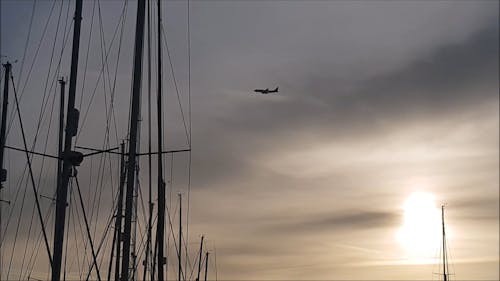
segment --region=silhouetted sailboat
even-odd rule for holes
[[[439,274],[442,278],[441,280],[445,281],[449,281],[450,280],[450,276],[454,275],[450,273],[449,262],[448,250],[445,226],[445,219],[444,221],[445,216],[444,213],[445,207],[443,204],[441,207],[441,226],[442,233],[441,248],[440,253],[441,251],[440,265]]]

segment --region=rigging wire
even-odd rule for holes
[[[101,45],[101,58],[103,66],[107,72],[104,73],[103,84],[103,91],[105,110],[106,119],[105,136],[105,143],[102,149],[109,148],[110,139],[109,138],[110,125],[113,105],[109,103],[109,110],[108,107],[108,102],[106,92],[107,91],[106,86],[106,75],[107,73],[108,87],[109,85],[110,96],[113,95],[111,85],[111,76],[109,70],[109,66],[108,61],[106,55],[106,60],[104,60],[104,55],[106,52],[106,45],[103,28],[101,8],[100,0],[98,0],[98,9],[100,33]],[[118,137],[115,138],[116,144],[118,144]],[[113,180],[111,177],[111,184],[113,187]],[[115,80],[117,73],[115,71]],[[111,169],[111,162],[109,162],[110,166]],[[119,27],[119,21],[117,25]],[[116,131],[116,125],[115,127],[115,133]],[[107,159],[110,161],[110,158]]]
[[[29,172],[33,190],[35,196],[35,200],[41,225],[45,242],[47,253],[48,254],[51,266],[52,266],[52,258],[45,228],[42,215],[39,201],[38,196],[38,192],[36,188],[31,166],[31,161],[28,152],[26,152],[27,162],[28,162]],[[21,114],[19,107],[19,103],[13,77],[11,74],[11,77],[16,107],[18,116],[24,145],[25,150],[27,151],[27,144],[22,121]]]
[[[446,259],[448,263],[447,265],[448,277],[454,276],[455,274],[455,266],[453,262],[450,263],[449,261],[451,260],[452,261],[454,260],[451,253],[448,241],[447,239],[446,244],[447,253],[447,257]],[[449,271],[449,265],[451,264],[452,271]],[[451,280],[451,278],[448,279]]]
[[[87,240],[85,240],[81,242],[84,244],[85,248],[81,249],[83,250],[81,267],[78,265],[81,269],[79,273],[79,280],[84,280],[82,277],[84,267],[89,266],[95,264],[91,261],[88,260],[93,258],[88,256],[86,245],[87,247]],[[84,228],[82,225],[82,221],[80,212],[78,208],[75,208],[74,210],[76,214],[79,228],[79,234],[85,233],[84,232]],[[81,240],[85,239],[85,237],[80,237]]]
[[[39,129],[40,125],[40,123],[41,123],[40,121],[38,127]],[[61,52],[61,57],[62,55],[62,50]],[[47,84],[46,82],[46,86],[47,88]],[[38,129],[37,128],[37,130],[38,133]],[[64,43],[63,46],[65,45]],[[64,51],[64,46],[63,49]],[[52,64],[52,59],[51,62]],[[59,66],[58,69],[59,71]],[[68,6],[69,8],[69,5]],[[53,56],[52,55],[52,57],[53,57]],[[49,72],[50,72],[50,71],[49,70]],[[48,100],[47,99],[47,101],[48,101]],[[43,110],[42,109],[42,111],[43,111]],[[39,120],[40,120],[40,119],[39,118]]]
[[[32,149],[34,148],[37,141],[38,136],[41,126],[43,118],[42,112],[44,112],[43,105],[40,112],[40,119],[39,117],[35,136],[32,145]],[[21,94],[21,95],[20,99],[24,93],[24,89],[28,80],[29,80],[30,74],[37,57],[43,37],[42,37],[37,48],[34,59],[33,60],[30,69],[29,74],[27,78]],[[49,22],[53,11],[54,5],[53,5],[48,19],[46,24],[44,30],[43,34],[45,34]],[[8,224],[10,223],[13,212],[13,209],[11,209],[5,230],[5,232],[6,232],[8,228]],[[14,110],[11,114],[11,119],[7,133],[8,134],[13,123],[14,119],[12,118],[14,113]],[[59,70],[60,65],[62,57],[62,50],[61,52],[61,56],[60,56],[57,69]],[[23,173],[23,178],[25,174],[28,166],[26,162]],[[15,198],[16,198],[14,202],[16,202],[20,189],[17,189],[16,195]],[[63,51],[67,41],[66,41],[64,42],[63,43],[62,49]]]
[[[28,262],[27,278],[25,279],[29,279],[33,271],[35,264],[36,263],[40,248],[42,243],[41,243],[43,235],[44,234],[40,231],[39,233],[35,244],[37,245],[35,251],[33,251]],[[48,212],[46,214],[44,221],[47,222],[47,226],[51,221],[50,213],[55,205],[55,204],[52,203],[49,208]],[[31,268],[30,266],[31,263]]]
[[[188,141],[191,146],[191,114],[190,95],[190,80],[189,83],[189,109],[188,113],[189,117],[188,123],[189,121],[189,130],[188,128],[187,130],[186,121],[184,115],[184,113],[182,113],[183,120],[184,126],[188,140]],[[174,83],[176,88],[177,94],[178,99],[181,110],[181,112],[183,111],[180,99],[179,93],[177,87],[177,83],[174,76]],[[105,65],[103,65],[103,70],[101,70],[101,75],[104,70],[104,67],[109,67],[105,70],[107,70],[107,77],[109,81],[110,79],[109,66]],[[188,218],[189,216],[189,200],[190,184],[188,184]],[[172,61],[170,59],[170,64],[172,71],[172,75],[174,75]],[[107,62],[107,57],[109,54],[109,50],[106,54],[106,64]],[[191,167],[191,156],[190,154],[189,166]],[[187,244],[184,240],[186,249],[187,249]],[[116,82],[116,71],[115,74],[115,81],[113,82]],[[123,32],[123,27],[124,25],[122,23],[122,30]],[[45,88],[47,88],[47,82],[45,85]],[[61,57],[63,51],[61,49]],[[112,47],[112,43],[109,47],[111,48]],[[50,68],[52,67],[49,67],[49,74],[50,72]],[[190,75],[190,68],[189,70],[189,77]],[[189,182],[191,180],[189,175]],[[103,183],[101,180],[101,187]],[[166,39],[166,35],[164,33],[164,35]],[[167,47],[167,53],[168,51],[168,45]],[[111,87],[110,83],[109,85],[108,83],[109,87]],[[169,60],[170,58],[170,53],[169,55]],[[190,67],[190,62],[189,64],[189,69]],[[91,103],[90,101],[89,105],[89,107]],[[109,139],[108,141],[108,146],[109,144]],[[106,73],[103,75],[106,76]],[[116,126],[115,127],[115,132],[116,130]],[[118,62],[117,60],[117,64],[118,66]],[[112,92],[114,93],[114,89]],[[50,74],[46,75],[49,76],[49,75]],[[106,77],[105,76],[104,78],[105,79]],[[115,124],[116,125],[116,121]]]
[[[192,137],[192,121],[191,114],[192,116],[191,97],[191,42],[190,21],[190,0],[188,0],[187,3],[187,26],[188,54],[188,114],[189,120],[188,118],[189,126],[189,146],[191,149],[192,145],[192,141],[191,143]]]
[[[51,54],[50,58],[49,65],[45,82],[44,91],[44,96],[43,94],[44,98],[47,92],[47,87],[49,82],[50,74],[52,66],[54,55],[56,48],[56,44],[59,33],[60,22],[63,8],[63,2],[61,2],[61,5],[59,11],[56,28],[55,32],[54,39],[51,50]]]
[[[72,213],[73,207],[73,187],[71,183],[69,186],[69,194],[68,211],[69,213],[66,224],[68,225],[68,229],[66,232],[66,241],[69,241],[69,232],[70,219],[73,212]],[[66,280],[67,272],[68,249],[68,245],[71,243],[66,243],[65,248],[64,262],[63,273],[63,280]]]
[[[105,229],[97,250],[97,255],[99,255],[99,254],[102,249],[102,247],[106,241],[107,236],[110,228],[111,228],[111,224],[113,221],[113,215],[115,210],[118,210],[116,209],[117,207],[118,195],[117,193],[113,199],[113,203],[112,203],[114,211],[110,213],[108,218],[107,221],[106,227]],[[93,266],[93,264],[92,264],[88,266]],[[89,271],[93,269],[91,267],[91,269]]]
[[[170,208],[166,207],[168,216],[168,221],[173,239],[172,240],[174,244],[175,251],[178,253],[178,247],[182,247],[182,245],[177,245],[176,238],[175,240],[175,235],[171,219],[169,209]],[[181,270],[181,274],[185,281],[186,277],[184,271]],[[175,211],[173,215],[175,216],[176,212]],[[177,208],[180,206],[177,206],[176,209],[177,212]]]
[[[101,280],[100,273],[97,263],[97,257],[94,248],[94,246],[90,232],[90,228],[88,222],[82,197],[79,183],[78,178],[76,175],[74,177],[78,193],[79,199],[85,224],[86,231],[90,245],[92,253],[93,259],[94,265],[95,263],[97,277],[99,281]]]
[[[44,98],[47,93],[47,87],[49,80],[51,70],[54,56],[55,48],[57,40],[59,33],[60,22],[63,9],[63,2],[61,2],[55,33],[53,41],[52,49],[50,59],[49,66],[45,83],[44,90]],[[52,101],[52,107],[50,111],[48,121],[49,121],[45,142],[43,154],[47,153],[47,149],[49,134],[52,122],[52,117],[54,110],[53,110],[55,102],[55,98],[56,94],[54,93]],[[45,164],[45,157],[42,157],[42,162],[40,166],[40,169],[38,177],[37,186],[42,186],[41,181],[44,168]],[[33,206],[27,240],[29,241],[31,234],[31,227],[33,222],[35,210],[35,206]],[[28,243],[26,243],[25,246],[23,257],[21,265],[21,269],[23,268],[28,247]],[[47,104],[50,98],[50,92],[47,98]]]
[[[191,72],[190,70],[191,66],[190,43],[190,4],[189,0],[188,1],[188,10],[187,8],[188,16],[188,98],[189,130],[186,122],[184,112],[180,98],[180,95],[174,70],[171,56],[169,48],[167,39],[166,30],[161,23],[161,31],[164,38],[164,43],[167,53],[169,61],[170,68],[175,89],[183,123],[185,132],[189,147],[191,148],[191,80]],[[188,202],[186,226],[186,235],[188,238],[189,224],[189,211],[191,179],[191,152],[189,152],[188,167]],[[186,258],[185,265],[186,269],[189,262],[189,258]],[[185,242],[186,254],[187,252],[187,245]]]
[[[190,145],[190,139],[185,119],[184,112],[180,98],[180,95],[178,87],[176,77],[175,79],[175,74],[173,66],[173,64],[170,53],[167,40],[166,31],[162,23],[161,28],[161,29],[164,39],[163,41],[166,49],[169,61],[170,68],[174,85],[176,91],[177,97],[178,102],[184,127],[185,132],[186,136],[186,140],[189,142],[188,144]]]
[[[10,259],[6,277],[7,280],[9,280],[9,277],[11,269],[13,258],[15,253],[15,249],[18,236],[19,229],[21,224],[17,224],[15,234],[13,243],[12,248],[12,253]],[[21,214],[24,208],[24,204],[26,196],[26,192],[28,181],[29,180],[26,180],[25,191],[23,194],[22,201],[21,210],[20,208],[20,212]]]
[[[70,214],[72,215],[73,229],[75,240],[75,241],[79,241],[77,239],[76,225],[75,212],[77,211],[74,211]],[[72,263],[70,265],[70,269],[76,259],[76,264],[78,267],[78,272],[82,272],[82,270],[80,267],[79,255],[77,254],[74,258]],[[73,245],[75,245],[76,253],[80,253],[79,252],[78,245],[79,244],[78,242]]]
[[[147,74],[147,89],[148,125],[148,235],[147,240],[145,262],[145,266],[143,274],[143,279],[146,280],[146,275],[148,263],[148,256],[150,253],[150,245],[152,238],[152,208],[153,210],[152,201],[152,154],[151,156],[152,148],[152,139],[151,134],[152,130],[151,117],[151,9],[150,0],[148,0],[147,5],[148,9],[147,14],[147,59],[148,63]],[[151,274],[151,279],[153,279],[154,273],[151,266],[150,270]],[[151,261],[154,261],[154,256],[151,255]]]
[[[192,148],[192,130],[191,97],[191,45],[190,22],[190,0],[187,0],[187,24],[188,58],[188,106],[189,138],[188,143],[189,141],[189,146],[190,150],[188,156],[188,190],[186,222],[186,236],[189,240],[189,229],[190,207],[191,183],[192,154],[191,150]],[[187,254],[187,248],[186,251]]]
[[[92,223],[95,216],[94,234],[93,232],[94,237],[96,233],[99,215],[99,209],[102,192],[104,185],[105,161],[105,155],[101,154],[99,158],[98,173],[95,187],[95,191],[89,194],[88,202],[91,202],[90,222]],[[86,239],[84,244],[84,248],[85,252],[89,244],[92,248],[91,234]],[[93,193],[93,199],[89,198]],[[84,219],[86,215],[83,210]],[[97,210],[95,209],[97,204]]]
[[[49,141],[49,133],[51,128],[53,112],[54,112],[55,99],[56,95],[54,94],[53,96],[51,108],[49,115],[50,115],[48,120],[50,121],[48,126],[44,147],[43,154],[46,154]],[[38,176],[37,185],[39,190],[43,186],[41,182],[42,180],[42,174],[44,170],[45,162],[46,158],[47,157],[43,156],[41,162]],[[27,239],[29,242],[30,239],[32,226],[35,214],[35,206],[33,206],[31,214],[30,225],[29,224],[28,235]],[[21,270],[24,266],[24,264],[26,255],[28,248],[28,243],[26,243],[22,261],[21,266]]]
[[[33,1],[33,4],[30,17],[29,23],[28,32],[25,43],[24,47],[23,56],[21,60],[20,70],[18,79],[17,84],[20,85],[20,81],[23,73],[25,60],[27,52],[29,40],[30,38],[32,29],[36,6],[37,1]]]
[[[111,44],[107,52],[104,51],[105,47],[105,43],[101,43],[101,52],[103,55],[103,63],[99,77],[99,78],[94,89],[93,97],[97,89],[97,86],[103,74],[108,61],[108,57],[110,53],[112,47],[121,23],[120,35],[118,51],[118,55],[121,51],[121,45],[122,41],[125,17],[127,2],[125,2],[123,7],[121,16],[119,21],[116,27]],[[99,191],[94,192],[94,197],[98,194],[98,199],[93,201],[93,206],[91,216],[91,221],[95,216],[96,222],[94,229],[94,236],[97,229],[97,220],[100,216],[94,214],[94,208],[97,203],[97,210],[96,214],[100,213],[99,212],[100,201],[101,199],[104,182],[104,171],[106,164],[103,164],[103,161],[109,160],[109,166],[111,170],[110,176],[112,173],[112,167],[111,158],[101,157],[99,163],[99,171],[97,179],[96,187]],[[103,147],[109,146],[109,124],[111,115],[107,113],[106,122],[106,132]],[[114,86],[116,83],[116,79],[117,71],[115,71],[115,75],[112,92],[113,97],[114,95]],[[102,28],[102,17],[101,15],[100,26],[101,30],[101,34],[103,33]],[[118,69],[119,55],[116,63],[116,70]],[[92,98],[90,103],[89,101],[89,106],[87,109],[87,114],[89,111],[90,105],[92,102]],[[113,103],[111,103],[110,107],[114,114],[113,107]],[[110,180],[112,186],[114,186],[112,176]],[[108,69],[108,80],[112,80],[109,77],[109,66]],[[115,126],[115,136],[117,136],[116,124]],[[82,127],[85,123],[85,118],[83,123],[82,121]],[[111,207],[111,214],[113,211],[113,207]],[[101,41],[103,38],[101,35]],[[99,8],[100,11],[100,5]]]
[[[181,236],[183,244],[184,242],[184,247],[186,255],[185,264],[185,269],[184,271],[189,268],[193,268],[190,260],[189,259],[188,253],[188,249],[187,232],[186,235],[182,237]]]
[[[80,102],[78,108],[82,108],[82,104],[85,91],[84,90],[86,80],[86,76],[88,67],[88,63],[90,50],[90,43],[92,38],[93,24],[94,23],[95,7],[96,1],[93,1],[92,12],[90,23],[89,34],[87,45],[86,55],[82,80],[82,86],[80,98]]]
[[[110,228],[111,228],[111,224],[113,220],[113,216],[114,212],[111,212],[108,217],[105,229],[97,250],[97,254],[98,256],[100,252],[102,248],[102,247],[106,241],[107,236]],[[117,206],[118,195],[114,196],[112,202],[113,209],[114,211]],[[91,269],[89,271],[93,269],[91,267]],[[90,265],[93,266],[93,265],[94,264]],[[80,278],[81,280],[81,275]]]
[[[16,190],[17,190],[13,201],[11,201],[12,207],[17,202],[18,197],[21,190],[21,187],[25,179],[26,174],[27,170],[27,165],[25,165],[23,172],[16,185]],[[9,215],[7,219],[7,223],[6,224],[5,229],[2,235],[2,240],[0,241],[0,245],[3,245],[4,240],[7,234],[7,230],[14,212],[14,207],[10,208],[10,210]],[[26,183],[24,189],[26,193],[27,185],[27,180],[26,178]]]
[[[111,99],[110,101],[109,108],[106,105],[106,123],[105,140],[105,144],[103,144],[103,149],[110,147],[110,133],[110,124],[114,120],[116,121],[114,111],[114,94],[117,72],[117,68],[116,68],[114,77],[113,88],[111,86],[112,83],[110,74],[108,61],[106,55],[106,60],[103,60],[103,64],[105,64],[109,82],[108,82]],[[101,54],[105,54],[106,47],[106,43],[104,38],[104,34],[102,20],[101,8],[100,1],[98,1],[98,8],[101,39]],[[110,173],[110,185],[114,186],[113,176],[112,169],[111,156],[107,157],[109,163]],[[103,79],[104,96],[105,100],[105,104],[107,104],[106,88],[105,79]],[[123,20],[120,35],[120,45],[121,42],[123,31],[124,22]],[[115,121],[115,130],[116,142],[118,142],[118,138],[116,126],[116,122]],[[101,193],[104,188],[100,188],[99,203],[101,199]],[[113,213],[113,208],[111,208],[110,212]],[[117,66],[119,61],[119,55],[117,61]],[[126,8],[126,3],[124,3],[124,8]],[[97,225],[97,216],[96,218],[96,227]],[[99,214],[99,210],[98,208],[97,214]],[[118,48],[121,49],[121,44]],[[117,27],[120,23],[119,21]],[[111,118],[113,115],[113,120]],[[101,57],[104,59],[104,56]],[[122,18],[125,19],[125,17]]]
[[[140,220],[137,220],[137,222],[139,233],[139,240],[140,242],[138,248],[137,246],[136,254],[138,251],[139,255],[136,256],[136,261],[138,262],[134,264],[134,265],[133,269],[134,275],[137,270],[138,265],[139,265],[138,261],[142,260],[142,256],[146,253],[146,245],[145,238],[147,241],[147,229],[143,232],[141,227]],[[141,202],[141,206],[142,210],[143,220],[146,221],[146,214],[144,204],[144,200],[142,195],[141,188],[138,188],[139,198],[140,198],[139,202]]]
[[[68,4],[68,8],[66,14],[65,26],[65,30],[63,34],[63,40],[61,48],[61,52],[56,70],[57,70],[57,74],[55,75],[59,75],[60,66],[63,53],[64,50],[66,45],[67,40],[64,38],[68,38],[66,32],[68,21],[67,22],[69,11],[69,2]],[[35,146],[38,135],[39,130],[42,123],[43,117],[42,112],[44,111],[42,106],[42,108],[40,114],[39,122],[37,126],[37,130],[34,141],[33,142],[32,149]],[[59,28],[61,12],[63,3],[61,3],[61,10],[59,14],[57,30],[56,33],[53,45],[56,41],[58,36],[57,36]],[[40,184],[41,174],[43,170],[44,162],[45,159],[43,159],[40,171],[40,176],[38,182],[38,184]],[[45,146],[45,150],[43,151],[46,151],[48,138],[48,133],[47,136]],[[53,57],[53,51],[52,53],[51,58],[50,65],[52,65]],[[36,59],[36,54],[31,67],[30,69],[33,69],[32,68],[34,63]],[[40,40],[39,45],[39,46],[37,50],[37,54],[40,47],[41,42]],[[53,82],[49,91],[50,92],[54,84],[54,82]],[[12,123],[13,119],[9,126],[9,130]],[[33,220],[33,215],[34,209],[33,207],[32,218]],[[31,231],[28,231],[28,235],[31,234]],[[33,256],[32,252],[30,259],[30,261]],[[31,228],[32,220],[31,220],[30,224],[30,228]],[[24,259],[25,257],[23,254],[23,262],[24,264]],[[25,167],[24,171],[26,171],[27,164]],[[53,109],[52,111],[51,109],[51,116],[52,116]],[[47,131],[50,131],[50,122],[49,125],[49,130]],[[50,116],[49,120],[53,119],[51,117]],[[55,49],[55,46],[53,46],[53,50]],[[46,25],[46,27],[49,21],[49,19]],[[47,80],[45,85],[47,86]],[[41,239],[37,241],[41,242]],[[21,271],[23,267],[22,265],[21,269]],[[11,212],[10,217],[12,214]],[[17,194],[16,197],[17,199]],[[29,261],[28,264],[30,263]]]
[[[113,233],[112,242],[112,249],[110,259],[109,261],[108,280],[110,279],[113,263],[113,259],[115,247],[115,241],[119,245],[120,241],[119,234],[121,231],[121,226],[118,225],[118,221],[119,213],[121,214],[123,210],[119,203],[123,196],[122,191],[122,187],[125,183],[124,172],[125,168],[125,156],[121,155],[119,167],[119,187],[118,192],[111,194],[117,194],[113,197],[113,205],[112,203],[113,209],[112,214],[109,219],[109,224],[111,224],[113,216],[115,218],[114,223],[115,225]],[[122,149],[122,153],[124,151],[125,143],[123,140],[121,145]],[[119,255],[118,250],[116,254],[116,259],[119,260]],[[115,271],[118,272],[118,267],[115,266]]]
[[[28,82],[30,79],[33,68],[33,67],[38,56],[39,51],[44,38],[45,38],[45,34],[48,28],[48,26],[52,17],[52,16],[56,2],[57,1],[54,1],[51,7],[51,9],[43,30],[42,35],[38,43],[38,45],[29,70],[23,86],[19,97],[20,101],[24,95],[26,86]]]
[[[78,142],[79,137],[86,123],[86,119],[87,119],[90,108],[93,102],[93,100],[97,91],[97,88],[101,79],[101,78],[104,74],[104,66],[102,66],[99,72],[99,73],[95,86],[93,90],[83,118],[81,122],[81,128],[77,134],[75,142]],[[110,45],[107,50],[105,55],[105,59],[103,60],[107,61],[113,45],[115,39],[120,25],[118,24],[115,29],[113,35]],[[125,7],[127,6],[125,4],[120,17],[121,20],[124,25],[124,19],[126,11]],[[82,94],[82,100],[83,98],[83,92]],[[120,45],[121,47],[121,42]]]
[[[43,118],[42,112],[44,112],[43,106],[40,113],[40,117],[38,122],[34,140],[33,139],[32,149],[34,148],[37,141],[39,130],[40,130]],[[62,53],[66,45],[67,39],[62,44],[61,56],[60,56],[57,68],[58,72],[60,66],[62,57]],[[7,225],[5,231],[6,232],[8,228],[8,224],[10,223],[13,213],[13,209],[11,209],[7,223]],[[22,176],[20,180],[22,180],[22,179],[26,173],[26,172],[28,165],[26,162]],[[12,117],[9,125],[8,132],[9,132],[14,120]],[[20,189],[21,188],[18,188],[15,197],[14,204],[17,200],[17,197],[19,193]],[[68,38],[65,33],[64,37]],[[33,65],[35,60],[35,58],[32,64]],[[20,185],[21,181],[19,181]],[[51,210],[47,211],[50,212]],[[41,242],[41,240],[38,241]],[[54,83],[51,84],[53,85]],[[52,85],[51,87],[52,90]],[[47,104],[46,102],[45,105]],[[33,252],[32,255],[33,257]]]
[[[99,255],[100,252],[108,234],[109,230],[110,228],[111,230],[111,224],[113,221],[113,215],[112,213],[110,217],[108,217],[108,218],[105,230],[104,229],[103,237],[102,237],[96,252],[96,255]],[[92,264],[88,266],[90,267],[94,265]],[[82,277],[80,274],[80,279],[82,279]],[[89,271],[93,270],[92,269],[91,267]]]
[[[54,85],[55,77],[59,75],[59,72],[61,64],[63,53],[64,52],[70,30],[69,29],[67,34],[66,31],[68,23],[69,9],[69,4],[68,2],[68,7],[66,11],[66,17],[64,30],[63,34],[63,38],[61,46],[61,51],[58,62],[55,75],[49,91],[50,93]],[[42,116],[43,108],[45,107],[42,107],[39,120],[37,127],[37,131],[35,135],[35,138],[33,142],[33,149],[35,145],[38,135],[39,130],[42,123],[43,115]],[[36,55],[35,57],[32,64],[32,68],[34,63],[36,59]],[[59,14],[58,25],[59,27],[60,20],[60,16]],[[42,164],[42,168],[40,171],[40,173],[43,169],[43,161]],[[51,56],[51,60],[50,64],[52,64],[52,57],[54,56]],[[56,40],[56,39],[54,39],[54,45]],[[46,150],[46,145],[47,143],[46,141],[45,148]],[[71,20],[71,26],[73,22]],[[40,45],[37,50],[37,52],[40,47]],[[53,118],[49,118],[50,121]],[[57,38],[57,32],[56,34],[56,38]],[[49,123],[49,127],[50,129],[50,125]],[[25,169],[26,171],[26,167],[25,165]],[[32,252],[32,256],[33,258],[33,254]],[[11,124],[9,125],[12,125],[12,121]],[[62,5],[61,8],[62,10]],[[40,182],[40,177],[39,180]]]
[[[64,28],[62,41],[61,48],[60,57],[62,58],[65,47],[66,38],[68,34],[66,33],[67,31],[68,21],[70,9],[70,3],[68,0],[68,3],[66,13],[65,23]],[[59,70],[59,66],[58,64],[58,68]],[[59,73],[58,71],[58,75],[59,77]],[[72,21],[71,22],[72,24]]]
[[[32,151],[34,148],[37,140],[40,127],[42,123],[43,116],[41,112],[44,111],[44,107],[43,102],[42,101],[42,106],[38,122],[37,129],[35,133],[35,135],[32,146]],[[49,90],[49,92],[52,91],[52,88],[56,80],[55,80],[58,74],[59,74],[60,64],[61,66],[62,57],[63,53],[61,51],[61,54],[59,58],[57,69],[57,73],[52,80],[53,81]],[[64,42],[62,47],[64,51],[69,37],[68,38],[69,33],[71,30],[69,28],[68,33],[62,38],[66,38]],[[11,120],[9,126],[7,130],[7,135],[9,134],[13,121],[12,114],[11,116]],[[22,97],[22,96],[24,92],[21,94],[20,101]],[[73,22],[71,22],[71,27]]]
[[[191,267],[191,271],[189,277],[188,281],[189,280],[192,280],[192,278],[194,274],[194,270],[196,269],[195,266],[198,261],[200,261],[200,251],[202,254],[203,250],[202,248],[201,248],[197,250],[196,256],[194,261],[193,262],[193,266]]]
[[[169,202],[168,206],[172,206],[172,202],[173,196],[172,191],[173,193],[173,180],[174,154],[172,154],[170,158],[170,175],[168,183],[169,183]],[[167,249],[171,248],[170,247],[170,235],[167,234]],[[166,209],[169,221],[170,221],[170,209],[167,207]],[[171,230],[171,232],[169,233],[173,234],[174,233],[173,230],[170,229],[172,228],[167,228],[167,232],[169,230]],[[168,268],[166,268],[167,273],[168,272]],[[173,240],[175,241],[175,237]]]
[[[123,35],[126,17],[126,15],[128,0],[125,0],[123,9],[122,13],[123,15],[119,39],[115,69],[115,74],[113,82],[113,86],[111,92],[111,111],[113,115],[113,117],[115,128],[115,136],[117,141],[119,140],[118,135],[116,118],[114,108],[114,102],[116,86],[117,77],[119,62],[120,60],[121,50],[123,39]]]
[[[23,96],[26,85],[29,80],[34,65],[39,51],[44,38],[54,10],[55,4],[55,0],[53,3],[43,31],[42,36],[39,42],[33,59],[26,79],[20,95],[19,100],[21,100]],[[13,117],[15,113],[14,109],[11,114],[10,119],[11,120],[9,126],[7,130],[7,135],[9,134],[11,126],[12,126],[14,119]],[[41,124],[41,118],[39,118],[39,121],[37,131],[34,142],[36,142],[36,141],[38,134],[39,125]],[[33,146],[34,148],[34,143]]]
[[[63,42],[63,47],[61,51],[61,56],[62,58],[63,49],[64,51],[65,42]],[[59,71],[59,67],[61,59],[60,57],[58,68],[58,72]],[[69,9],[69,3],[68,5],[68,11]],[[63,41],[65,41],[64,39]],[[66,25],[67,27],[67,24]],[[38,133],[38,130],[37,131]]]
[[[54,0],[49,17],[45,25],[42,37],[40,40],[32,62],[31,65],[29,72],[24,84],[23,89],[19,98],[19,102],[21,100],[24,95],[26,86],[30,78],[32,70],[38,56],[38,53],[44,38],[45,38],[45,34],[49,23],[52,16],[53,9],[56,2]],[[69,36],[68,37],[70,30],[71,32],[71,28],[67,31],[69,32],[62,37],[66,39],[65,40],[62,47],[64,51],[64,49],[68,40]],[[10,117],[11,119],[9,126],[7,130],[7,135],[9,134],[11,127],[13,123],[13,112]],[[58,76],[63,53],[61,51],[57,68],[58,70]],[[34,148],[38,134],[38,130],[35,135],[33,146]],[[51,87],[49,91],[50,92],[51,91],[55,81],[55,76],[52,81]],[[41,116],[39,119],[39,124],[41,121]],[[70,27],[72,26],[73,22],[72,20],[71,23]],[[68,9],[67,13],[68,11],[69,13],[69,7]]]

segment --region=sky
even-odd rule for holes
[[[173,225],[169,237],[177,235],[178,191],[183,195],[185,234],[191,266],[195,263],[201,233],[205,236],[210,256],[209,280],[438,280],[439,239],[440,235],[441,204],[446,204],[445,215],[453,280],[499,280],[499,243],[499,3],[495,1],[352,1],[189,1],[181,1],[163,1],[163,29],[168,47],[164,46],[165,124],[165,149],[192,148],[190,159],[188,153],[166,156],[167,200]],[[15,61],[13,73],[29,145],[34,142],[38,120],[42,120],[35,151],[56,152],[58,76],[69,76],[70,53],[71,37],[73,2],[5,1],[1,1],[1,60]],[[76,145],[95,148],[114,147],[127,137],[136,1],[84,1],[79,70],[76,102],[81,114]],[[2,206],[2,277],[26,277],[22,253],[36,245],[28,241],[41,231],[36,216],[31,226],[33,195],[22,169],[27,161],[22,153],[11,151],[7,155],[9,178],[1,196],[12,204]],[[90,221],[97,239],[103,236],[115,199],[119,158],[113,155],[86,158],[78,170],[86,207],[93,210]],[[55,163],[49,159],[33,158],[40,193],[49,196],[54,193]],[[79,215],[76,194],[70,207],[77,219],[68,221],[70,248],[82,246],[86,238],[75,230]],[[141,151],[147,151],[147,76],[143,76]],[[35,278],[46,278],[48,265],[43,247],[29,265]],[[22,148],[18,120],[11,117],[13,122],[6,144]],[[140,187],[142,200],[147,197],[147,158],[141,158]],[[77,280],[85,261],[68,258],[68,276]],[[51,237],[53,225],[53,203],[45,198],[41,202]],[[176,278],[175,248],[170,241],[168,263],[169,277]],[[258,95],[253,89],[278,87],[278,94]],[[101,80],[104,59],[109,60]],[[99,259],[107,265],[107,253]],[[145,226],[138,225],[139,238]],[[139,219],[145,215],[139,205]],[[11,100],[9,112],[15,110]],[[157,147],[153,131],[153,147]]]

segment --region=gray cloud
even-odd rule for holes
[[[460,44],[446,45],[432,51],[430,55],[418,58],[413,62],[393,72],[382,74],[377,74],[365,81],[339,81],[340,88],[333,73],[329,78],[329,73],[336,72],[335,68],[320,68],[315,74],[304,77],[294,77],[294,81],[278,81],[278,83],[291,86],[282,90],[285,101],[270,102],[266,99],[253,105],[237,107],[228,114],[232,117],[222,121],[227,125],[242,130],[263,134],[272,131],[295,130],[305,127],[322,127],[328,124],[339,134],[346,133],[353,130],[362,130],[371,131],[378,128],[377,120],[386,119],[389,123],[417,117],[430,118],[430,114],[434,116],[474,107],[478,103],[497,99],[498,47],[498,31],[496,27],[488,27],[476,33]],[[479,91],[470,90],[479,85]]]
[[[498,222],[500,216],[499,213],[499,202],[498,198],[488,197],[482,197],[477,195],[473,197],[469,197],[467,200],[461,199],[452,201],[449,205],[450,211],[447,211],[451,217],[451,218],[459,220],[466,220],[483,221],[489,223],[494,222],[494,221]],[[453,209],[461,210],[461,212],[456,214],[453,213]]]
[[[364,81],[340,81],[340,88],[346,88],[337,93],[336,77],[328,78],[329,73],[335,72],[335,69],[320,68],[315,74],[277,83],[287,85],[279,97],[253,97],[242,102],[233,103],[231,107],[224,107],[207,131],[202,128],[195,142],[209,145],[198,156],[209,158],[218,156],[217,165],[197,169],[209,179],[238,177],[242,171],[253,168],[244,160],[255,151],[262,153],[280,146],[280,143],[308,135],[326,139],[349,139],[370,137],[387,133],[392,130],[415,121],[454,118],[467,115],[485,104],[498,101],[497,89],[498,59],[498,28],[489,26],[468,37],[465,41],[439,47],[428,55],[416,59],[407,65],[389,73],[376,74]]]
[[[339,214],[329,215],[321,214],[308,216],[292,222],[283,222],[279,220],[274,221],[272,225],[268,227],[272,232],[276,232],[284,234],[299,233],[299,234],[310,233],[317,233],[323,231],[330,231],[343,232],[361,230],[368,230],[374,228],[383,228],[396,225],[398,221],[399,216],[396,214],[388,212],[372,211],[364,211],[344,210]]]
[[[394,73],[373,78],[366,83],[361,91],[352,95],[347,94],[341,99],[339,109],[345,108],[369,115],[373,112],[382,113],[397,118],[394,113],[404,114],[412,111],[424,114],[435,112],[446,112],[451,109],[455,110],[460,107],[486,99],[490,100],[497,97],[495,90],[498,85],[497,77],[498,67],[498,29],[496,26],[484,29],[476,33],[461,44],[454,44],[441,47],[427,57],[421,58],[404,68]],[[478,92],[470,91],[471,87],[482,84],[486,83],[486,89]]]

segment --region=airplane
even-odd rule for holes
[[[269,90],[269,88],[263,89],[255,89],[254,92],[263,94],[276,93],[278,92],[278,88],[280,87],[277,87],[273,90]]]

